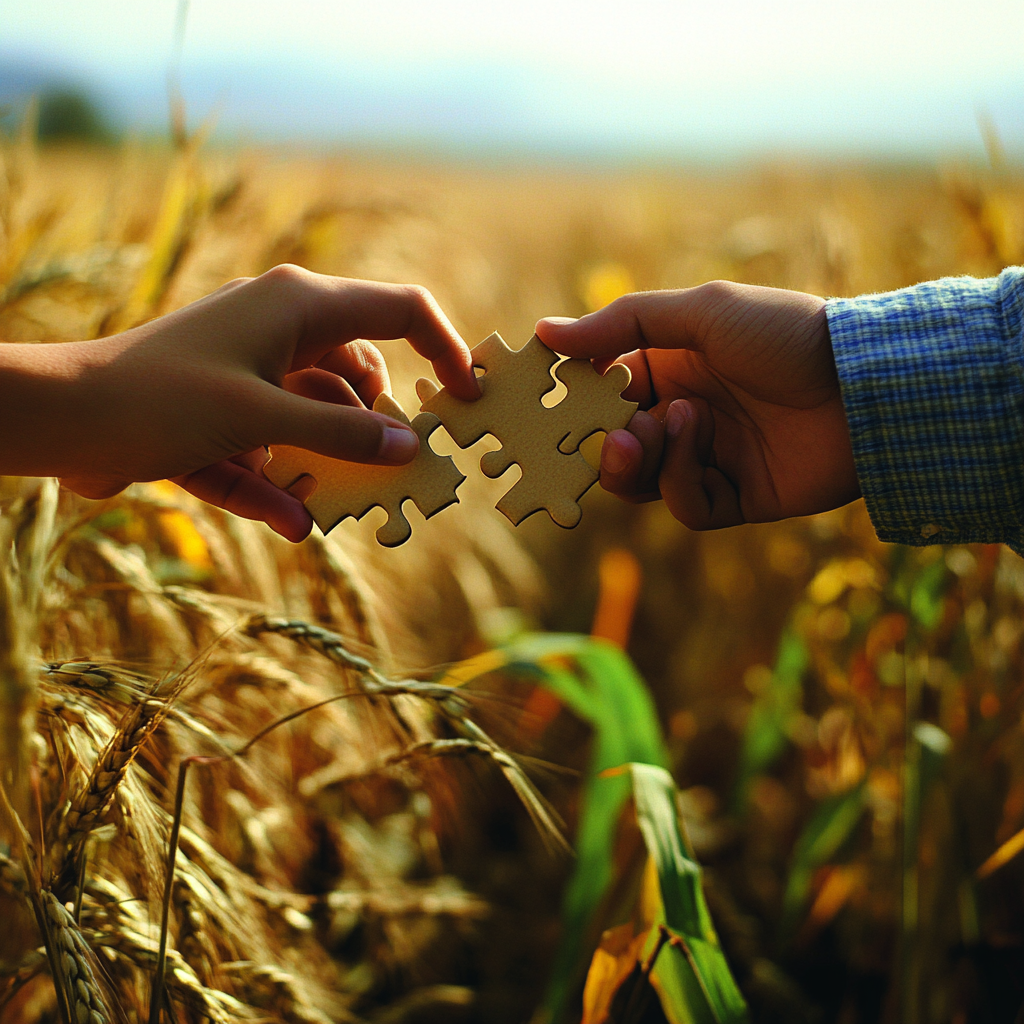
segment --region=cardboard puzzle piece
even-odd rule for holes
[[[613,364],[603,375],[596,372],[588,359],[566,359],[555,368],[555,375],[567,388],[567,393],[559,403],[545,412],[558,422],[558,433],[564,433],[558,449],[563,452],[574,452],[590,436],[599,431],[609,432],[626,426],[638,407],[638,403],[625,401],[620,396],[631,381],[630,369],[621,364]],[[594,426],[595,419],[599,421],[599,426]]]
[[[521,349],[513,352],[496,332],[472,350],[473,364],[486,370],[478,380],[483,396],[475,402],[464,402],[424,378],[416,384],[424,412],[435,413],[459,446],[465,449],[489,433],[501,441],[502,447],[481,457],[481,469],[488,477],[498,478],[514,463],[520,465],[522,476],[496,505],[516,526],[533,513],[544,508],[558,525],[571,529],[579,523],[582,514],[578,501],[599,476],[578,451],[580,443],[594,433],[625,427],[638,406],[619,397],[631,378],[627,367],[615,365],[602,377],[587,360],[565,360],[555,372],[569,390],[560,403],[547,409],[540,399],[556,386],[550,368],[560,359],[535,336]]]
[[[317,487],[304,503],[316,523],[325,534],[346,517],[360,519],[375,506],[383,507],[389,520],[376,531],[377,542],[386,547],[396,547],[410,538],[412,529],[402,510],[405,500],[412,500],[427,519],[458,501],[456,490],[465,479],[451,458],[434,453],[428,439],[442,421],[432,413],[420,413],[411,422],[398,404],[382,393],[374,403],[373,410],[410,425],[420,438],[420,448],[412,462],[401,466],[369,465],[338,460],[290,446],[271,446],[271,460],[264,468],[265,476],[278,486],[287,489],[307,473],[317,481]]]

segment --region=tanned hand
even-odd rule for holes
[[[536,324],[541,341],[561,354],[593,360],[600,370],[616,360],[630,367],[633,381],[623,396],[641,404],[628,428],[608,434],[602,451],[601,482],[604,488],[630,502],[663,498],[673,515],[691,529],[705,530],[816,513],[841,506],[860,494],[823,301],[806,293],[714,281],[691,289],[630,294],[579,320],[548,318]]]

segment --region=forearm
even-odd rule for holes
[[[829,301],[827,313],[860,484],[875,528],[883,540],[907,544],[982,542],[1006,542],[1019,551],[1024,541],[1024,362],[1022,346],[1024,272],[1014,267],[993,280],[947,279],[888,294]]]
[[[103,360],[102,342],[77,342],[62,344],[0,344],[0,475],[43,476],[62,476],[74,473],[88,447],[88,440],[98,419],[88,395],[90,378],[94,378]]]

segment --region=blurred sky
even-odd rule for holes
[[[953,151],[980,151],[979,110],[991,115],[1009,148],[1024,150],[1024,3],[1019,0],[696,0],[358,0],[191,0],[180,65],[185,94],[194,120],[217,105],[221,132],[257,138],[355,141],[540,152],[705,158],[766,151],[918,156]],[[87,82],[124,121],[144,128],[160,124],[166,112],[166,74],[173,50],[176,0],[0,0],[0,91],[14,91],[35,79],[62,77]]]

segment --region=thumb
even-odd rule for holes
[[[280,444],[302,448],[332,458],[353,462],[389,465],[405,464],[413,459],[419,447],[419,439],[410,427],[386,416],[369,410],[309,399],[267,384],[254,408],[256,415],[256,443],[265,445]]]
[[[690,327],[692,315],[699,301],[699,289],[627,294],[598,311],[575,320],[558,317],[544,318],[535,325],[536,334],[544,344],[562,354],[578,358],[603,359],[646,348],[699,348],[699,340]]]

